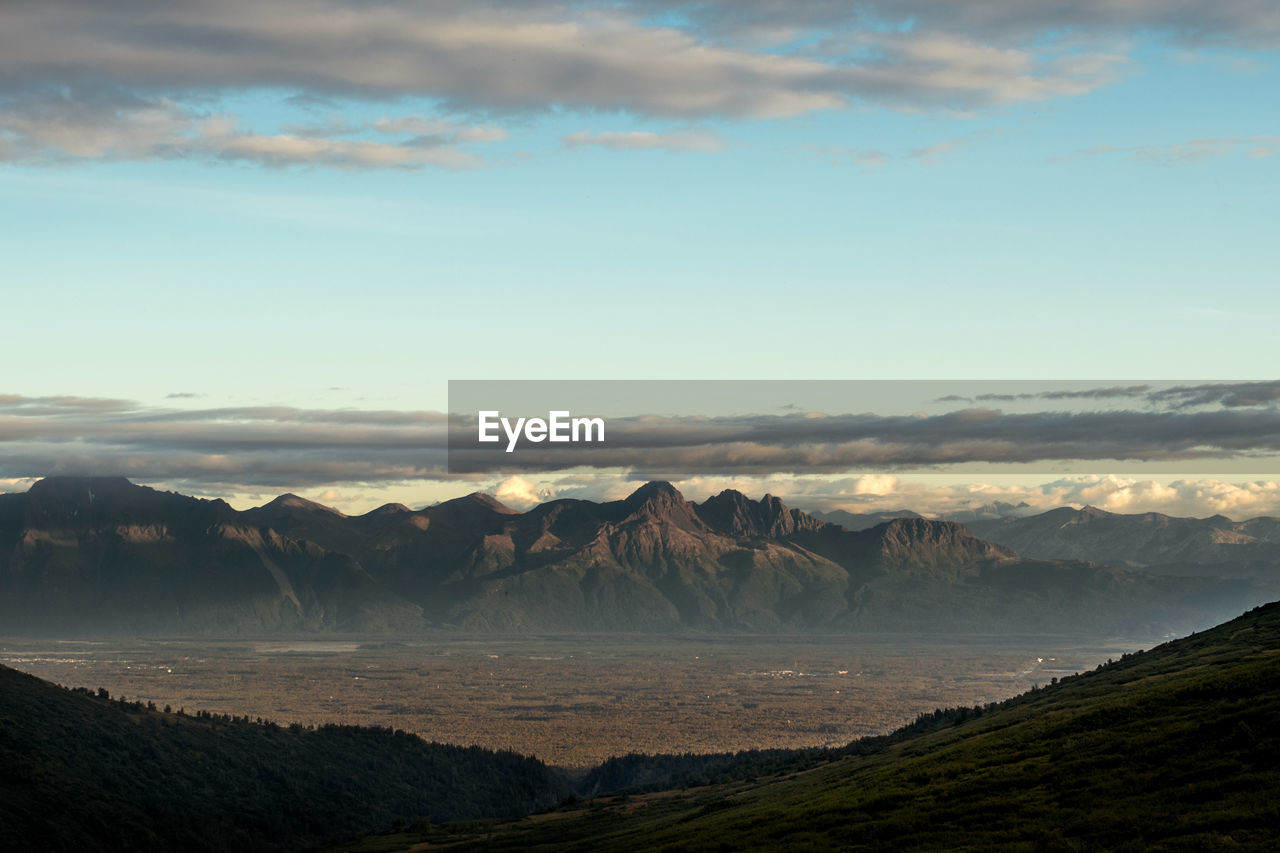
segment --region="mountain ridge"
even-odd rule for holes
[[[687,501],[669,482],[646,483],[622,500],[599,502],[560,498],[520,513],[479,492],[417,510],[391,506],[353,517],[288,494],[249,510],[111,480],[51,478],[0,504],[0,630],[219,633],[417,631],[429,626],[482,631],[858,631],[1136,633],[1155,636],[1204,626],[1223,614],[1266,598],[1265,581],[1187,577],[1165,578],[1088,561],[1029,558],[953,522],[901,517],[853,532],[789,507],[774,495],[755,500],[729,489],[700,503]]]

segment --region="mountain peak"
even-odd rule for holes
[[[436,506],[458,509],[485,509],[502,514],[514,515],[519,513],[487,493],[476,491],[461,497],[442,502]]]
[[[77,476],[56,475],[46,477],[33,484],[29,489],[30,494],[38,496],[68,496],[88,492],[94,494],[109,494],[116,495],[146,487],[136,486],[124,476]]]
[[[683,495],[671,484],[665,481],[651,481],[638,488],[620,504],[629,516],[672,525],[677,528],[690,529],[700,526],[700,521],[695,512],[695,506],[686,501]]]
[[[409,507],[401,503],[387,503],[376,508],[365,514],[368,516],[380,516],[393,515],[412,512]]]
[[[668,481],[650,481],[639,487],[625,500],[629,503],[642,503],[656,500],[662,502],[684,502],[684,496]]]
[[[709,526],[723,533],[761,538],[776,538],[793,534],[798,530],[815,530],[826,524],[799,511],[787,508],[780,498],[767,494],[758,501],[753,501],[743,493],[733,490],[725,490],[703,502],[697,509],[699,517]]]
[[[292,493],[284,493],[261,507],[263,509],[271,509],[292,510],[329,513],[337,516],[346,517],[340,511],[307,499]]]

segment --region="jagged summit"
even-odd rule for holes
[[[695,507],[670,483],[665,481],[651,481],[637,489],[621,502],[621,507],[629,518],[650,523],[666,524],[677,528],[688,529],[701,527],[700,521],[694,511]]]
[[[827,524],[795,509],[789,509],[778,497],[767,494],[758,501],[754,501],[742,493],[735,490],[725,490],[703,502],[698,508],[698,516],[712,528],[731,535],[761,538],[788,536],[800,530],[818,530]]]

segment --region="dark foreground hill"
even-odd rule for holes
[[[335,631],[416,631],[428,627],[455,627],[473,631],[691,631],[794,632],[898,631],[1159,636],[1204,628],[1280,593],[1280,578],[1171,577],[1084,561],[1027,559],[954,523],[901,516],[856,532],[788,508],[774,496],[755,500],[731,490],[694,504],[667,483],[649,483],[618,501],[555,500],[520,513],[477,493],[417,511],[393,504],[353,518],[290,494],[242,513],[225,504],[136,486],[121,478],[59,478],[38,481],[26,494],[0,496],[0,634],[205,634]]]
[[[523,814],[558,801],[565,791],[560,776],[535,759],[478,749],[429,744],[412,734],[338,725],[309,730],[214,716],[167,713],[81,691],[67,690],[0,666],[0,849],[42,851],[263,851],[304,849],[337,837],[372,831],[428,815],[437,820]]]
[[[1203,633],[1172,642],[992,706],[936,712],[889,736],[828,752],[742,754],[738,756],[635,757],[608,763],[595,774],[598,786],[624,785],[628,777],[654,788],[655,773],[667,773],[668,790],[599,797],[538,818],[484,826],[483,841],[466,828],[370,839],[366,849],[404,849],[423,838],[461,850],[887,850],[1274,850],[1280,847],[1280,627],[1280,604],[1271,604]],[[717,781],[699,788],[700,776]]]

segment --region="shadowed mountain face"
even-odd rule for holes
[[[978,535],[1008,545],[1024,555],[1035,557],[1086,560],[1143,567],[1154,573],[1177,575],[1208,575],[1263,578],[1280,581],[1280,519],[1263,517],[1237,522],[1220,515],[1202,519],[1172,517],[1157,513],[1122,515],[1088,507],[1080,510],[1060,508],[1032,517],[973,522],[969,525]]]
[[[76,851],[310,851],[354,833],[374,831],[415,818],[470,819],[521,814],[556,803],[567,791],[561,776],[536,760],[505,752],[428,743],[414,735],[383,729],[328,725],[313,730],[204,714],[168,713],[82,691],[68,691],[0,665],[0,848],[7,850]]]
[[[1265,599],[1269,588],[1258,581],[1161,577],[1088,563],[1025,559],[1010,548],[980,539],[960,524],[904,517],[856,532],[790,509],[772,495],[756,501],[729,490],[695,505],[667,483],[649,483],[622,501],[557,500],[519,513],[479,493],[416,511],[392,504],[353,518],[289,494],[249,511],[103,478],[50,478],[0,502],[0,632],[226,632],[414,630],[429,625],[505,631],[628,630],[1035,632],[1157,634],[1195,629]]]
[[[421,610],[387,592],[350,556],[280,532],[275,527],[257,524],[221,501],[205,501],[130,484],[122,478],[50,478],[0,504],[0,616],[5,630],[15,632],[226,632],[290,630],[411,628],[421,624]],[[314,510],[297,510],[302,518]]]

